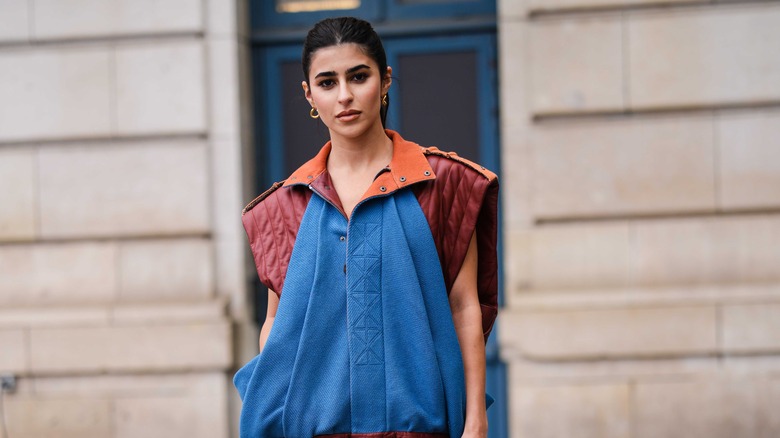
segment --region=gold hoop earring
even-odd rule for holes
[[[388,104],[388,95],[386,94],[382,97],[382,101],[381,102],[383,106],[387,106]]]
[[[312,107],[309,114],[311,118],[315,119],[319,118],[319,114],[317,109],[313,107]]]

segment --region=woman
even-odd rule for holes
[[[497,179],[491,172],[456,155],[418,146],[384,127],[392,69],[388,66],[380,39],[367,22],[350,17],[322,20],[309,31],[303,48],[304,94],[311,106],[310,115],[323,121],[331,137],[320,153],[284,181],[276,184],[244,208],[243,219],[261,281],[269,287],[267,318],[259,336],[261,353],[237,372],[234,382],[243,400],[240,428],[241,437],[382,437],[386,438],[487,437],[486,406],[493,400],[485,395],[485,343],[496,315],[497,268],[496,253]]]

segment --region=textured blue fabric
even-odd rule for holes
[[[240,425],[240,437],[267,437],[308,438],[316,435],[338,433],[365,433],[395,431],[449,433],[451,437],[460,437],[463,431],[465,411],[465,387],[463,365],[437,252],[427,221],[413,193],[407,189],[364,201],[356,207],[349,222],[331,205],[318,196],[312,196],[301,223],[291,258],[275,321],[262,352],[238,371],[233,380],[243,401]]]

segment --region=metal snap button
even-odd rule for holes
[[[385,186],[381,186],[380,189],[380,191],[384,192],[386,191],[386,187]]]
[[[430,176],[431,174],[431,172],[426,170],[424,173],[425,176]]]
[[[339,240],[343,242],[344,240],[345,242],[345,236],[341,236],[340,235]]]
[[[402,182],[405,182],[406,181],[406,177],[402,176],[398,179]]]

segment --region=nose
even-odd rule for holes
[[[350,85],[347,81],[342,81],[339,87],[339,91],[338,100],[340,104],[345,104],[350,103],[353,99],[353,94],[351,90]]]

